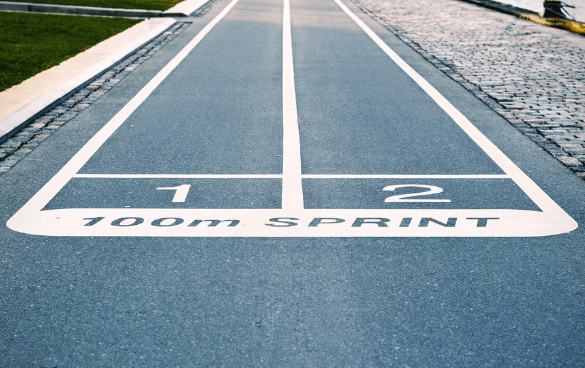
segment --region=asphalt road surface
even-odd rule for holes
[[[532,367],[585,366],[585,273],[584,266],[585,184],[486,106],[345,0],[221,0],[203,18],[195,18],[184,32],[0,178],[0,361],[2,366],[117,366],[480,367]]]

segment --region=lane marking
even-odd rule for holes
[[[75,174],[73,178],[101,178],[124,179],[176,179],[180,178],[191,179],[280,179],[284,176],[280,174]],[[488,174],[484,175],[480,174],[462,175],[385,175],[381,174],[367,175],[356,175],[348,174],[336,175],[322,174],[302,174],[301,179],[510,179],[510,176],[503,174]]]
[[[330,175],[310,174],[302,175],[302,179],[511,179],[508,175],[503,174],[483,175],[475,175],[477,174],[469,175]]]
[[[302,210],[304,206],[301,173],[300,135],[299,134],[297,108],[294,78],[294,71],[290,11],[290,0],[284,0],[283,23],[283,136],[283,172],[282,195],[282,208],[288,210]]]
[[[284,176],[280,174],[75,174],[73,178],[101,178],[124,179],[178,179],[182,178],[189,179],[280,179]]]

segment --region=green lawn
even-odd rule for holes
[[[134,19],[112,18],[41,14],[10,12],[0,12],[0,92],[25,80],[42,71],[58,64],[67,59],[128,28],[141,21]]]
[[[159,10],[163,11],[168,9],[183,1],[184,0],[11,0],[9,1],[38,3],[51,4],[72,5],[117,8],[134,9],[153,10]]]

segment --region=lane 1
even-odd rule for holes
[[[270,0],[252,2],[239,2],[162,82],[101,147],[81,169],[79,174],[282,174],[282,86],[282,8],[269,6]],[[262,85],[260,89],[250,88],[250,85]]]

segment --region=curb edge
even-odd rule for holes
[[[576,21],[551,18],[544,18],[538,13],[531,10],[521,8],[505,4],[490,0],[458,0],[460,1],[491,9],[503,13],[516,16],[521,19],[528,20],[540,24],[567,31],[581,35],[585,35],[585,23]]]
[[[0,120],[0,143],[2,143],[37,118],[51,109],[82,88],[87,84],[96,79],[112,67],[120,63],[134,52],[171,27],[178,21],[174,19],[169,18],[138,39],[127,45],[100,62],[85,70],[66,82],[47,92],[18,110]]]

